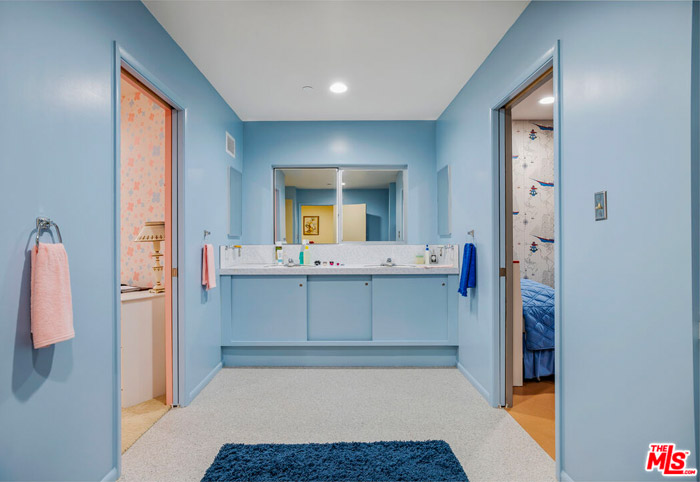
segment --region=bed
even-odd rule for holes
[[[514,386],[521,386],[523,379],[533,379],[554,374],[554,342],[555,338],[554,323],[554,289],[550,287],[532,280],[519,278],[519,265],[513,272],[518,275],[516,279],[514,307],[514,377],[513,382]]]
[[[537,378],[554,374],[554,289],[550,287],[532,280],[524,279],[521,282],[521,291],[523,303],[523,323],[524,327],[523,340],[523,378],[528,379]]]

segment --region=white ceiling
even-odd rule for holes
[[[336,169],[282,169],[285,176],[285,186],[291,187],[295,187],[299,189],[334,189],[336,185],[337,173]]]
[[[285,176],[285,187],[295,187],[299,189],[334,189],[336,186],[336,177],[337,173],[336,169],[309,168],[305,169],[281,169]],[[384,189],[388,188],[390,183],[396,182],[397,177],[403,171],[391,170],[382,171],[378,170],[354,170],[343,170],[342,175],[343,189]]]
[[[512,108],[511,113],[512,120],[553,120],[553,104],[543,105],[538,102],[544,97],[553,96],[553,80],[549,80],[526,97],[520,102]]]
[[[432,120],[438,117],[484,60],[527,5],[526,1],[169,1],[145,0],[146,6],[243,120]],[[344,81],[350,89],[342,95],[331,94],[327,88],[335,81]],[[304,85],[314,86],[311,92],[302,92]]]
[[[355,170],[345,170],[342,177],[343,183],[343,189],[387,189],[390,183],[396,182],[397,176],[401,171]]]

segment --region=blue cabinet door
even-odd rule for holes
[[[355,276],[337,276],[310,276],[308,280],[308,340],[323,341],[335,340],[339,341],[362,340],[371,340],[372,333],[371,326],[371,303],[372,298],[371,277]]]
[[[231,284],[231,323],[230,332],[230,341],[306,341],[307,321],[307,281],[305,276],[233,276]]]
[[[441,275],[432,276],[374,276],[372,283],[372,326],[373,340],[406,340],[435,341],[448,339],[448,295],[447,276]]]

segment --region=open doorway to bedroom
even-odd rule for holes
[[[502,137],[504,148],[504,203],[502,227],[506,254],[505,307],[506,342],[504,351],[506,371],[505,406],[510,415],[526,430],[551,457],[555,459],[555,331],[554,327],[555,297],[555,201],[554,93],[552,71],[550,67],[523,89],[503,108]]]

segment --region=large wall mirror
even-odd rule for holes
[[[347,168],[277,168],[273,169],[274,187],[274,230],[275,242],[297,244],[306,241],[316,244],[329,244],[341,242],[404,242],[405,168],[386,169]]]

